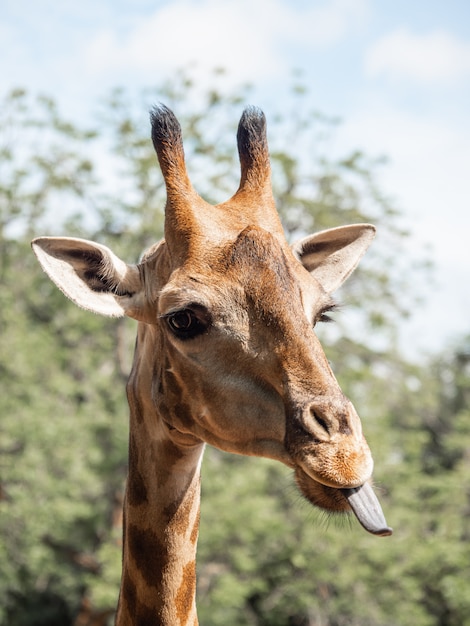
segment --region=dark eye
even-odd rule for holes
[[[167,315],[166,319],[168,326],[173,334],[180,339],[190,339],[207,331],[208,323],[200,317],[191,309],[183,309],[174,313]]]

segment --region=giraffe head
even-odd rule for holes
[[[206,442],[229,452],[274,458],[293,468],[299,489],[311,503],[329,511],[353,510],[362,525],[373,534],[391,534],[369,483],[374,465],[358,416],[350,400],[343,395],[313,329],[333,305],[332,294],[355,268],[374,236],[374,226],[363,224],[330,229],[308,237],[292,247],[287,244],[272,196],[265,119],[259,109],[247,108],[240,121],[237,138],[242,174],[238,191],[227,202],[214,206],[204,201],[193,188],[186,170],[180,126],[171,111],[161,105],[152,112],[152,137],[166,185],[165,239],[148,250],[138,265],[127,265],[101,244],[70,238],[38,238],[32,244],[45,271],[73,302],[94,312],[114,316],[128,315],[140,321],[145,334],[131,379],[134,394],[142,396],[158,428],[177,445],[190,446]]]

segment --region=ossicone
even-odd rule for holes
[[[270,187],[270,166],[266,127],[266,119],[264,114],[261,109],[253,106],[249,106],[244,110],[239,123],[237,135],[237,142],[241,168],[240,190],[259,190],[263,188],[267,185]]]
[[[150,113],[150,117],[152,130],[152,138],[153,144],[157,153],[170,147],[175,148],[182,145],[181,127],[175,115],[166,105],[159,103],[153,107]]]
[[[158,104],[150,111],[151,131],[152,140],[169,194],[176,192],[187,191],[191,186],[187,174],[185,163],[181,127],[175,115],[169,108],[162,104]]]

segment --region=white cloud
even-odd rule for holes
[[[257,2],[245,16],[240,8],[244,4],[218,3],[212,0],[199,4],[185,0],[180,0],[164,7],[148,18],[140,20],[134,29],[123,37],[112,31],[105,31],[98,34],[88,47],[87,57],[90,70],[99,73],[111,70],[132,70],[144,73],[181,67],[190,64],[212,68],[222,66],[240,75],[246,74],[248,79],[264,72],[271,74],[276,71],[276,65],[280,60],[271,54],[270,32],[258,32]],[[278,17],[275,11],[270,17],[271,23],[277,21]]]
[[[460,263],[468,256],[466,243],[470,229],[470,209],[467,190],[470,158],[470,128],[468,124],[462,124],[457,120],[444,120],[424,112],[420,115],[390,107],[385,104],[378,104],[351,115],[341,129],[342,140],[352,148],[360,146],[369,154],[378,155],[385,154],[390,160],[383,172],[383,182],[402,208],[407,211],[407,221],[412,223],[417,229],[416,233],[421,242],[434,242],[437,253],[447,260],[451,258]]]
[[[470,290],[468,286],[468,275],[470,264],[468,237],[470,230],[470,208],[468,190],[470,155],[470,126],[461,119],[444,119],[425,112],[421,115],[394,108],[377,100],[373,105],[350,115],[340,132],[343,145],[352,150],[360,146],[368,155],[388,155],[390,160],[380,175],[380,188],[395,200],[395,205],[405,213],[403,222],[412,232],[406,246],[409,258],[421,258],[426,246],[430,245],[430,253],[436,268],[433,286],[418,281],[417,290],[425,295],[425,309],[418,308],[414,318],[402,327],[402,346],[413,359],[417,348],[423,351],[441,349],[445,342],[469,330]],[[376,245],[380,245],[380,231]]]
[[[405,78],[415,80],[422,83],[445,82],[451,82],[470,76],[470,42],[462,41],[444,31],[438,31],[424,35],[415,35],[405,28],[401,28],[381,38],[368,49],[365,56],[365,67],[367,75],[373,77],[380,75],[385,75],[394,78]]]
[[[146,73],[184,67],[192,63],[204,71],[218,67],[225,67],[235,81],[260,80],[283,75],[292,68],[292,60],[286,51],[289,46],[300,45],[311,47],[330,45],[345,36],[350,29],[361,25],[367,13],[368,0],[330,0],[320,6],[302,8],[280,0],[204,0],[200,2],[189,0],[178,0],[166,4],[153,14],[137,21],[132,30],[124,34],[109,30],[99,32],[87,46],[83,57],[89,71],[95,74],[126,70]]]

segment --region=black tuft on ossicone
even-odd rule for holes
[[[151,130],[151,134],[154,147],[157,154],[159,163],[168,189],[171,188],[180,189],[180,184],[187,186],[187,182],[184,160],[184,152],[181,127],[175,115],[169,108],[162,104],[159,104],[150,111]]]
[[[243,189],[259,190],[268,184],[270,189],[270,174],[269,153],[266,129],[266,119],[263,112],[259,108],[252,106],[248,106],[244,111],[239,123],[237,135],[237,142],[241,168],[241,173],[240,190]]]
[[[182,140],[181,127],[174,113],[165,105],[160,103],[152,108],[150,114],[150,118],[152,130],[151,134],[154,147],[158,154],[163,150],[173,149],[182,147]]]
[[[237,141],[240,157],[244,158],[253,159],[255,153],[267,151],[266,123],[266,119],[262,110],[254,106],[249,106],[244,111],[239,123],[237,135]]]

